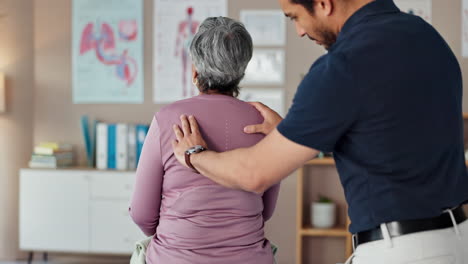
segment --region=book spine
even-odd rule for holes
[[[94,120],[93,123],[92,131],[91,144],[91,153],[93,162],[92,167],[97,166],[96,164],[97,156],[96,143],[97,145],[97,126],[99,123],[99,121],[98,120]]]
[[[137,147],[137,157],[136,162],[137,160],[137,165],[140,158],[141,153],[146,136],[149,128],[149,126],[145,125],[137,125],[136,131],[137,133],[137,143],[136,141]]]
[[[136,145],[136,126],[134,125],[129,125],[128,130],[128,166],[130,170],[132,170],[136,169],[136,154],[137,150]]]
[[[108,129],[107,124],[103,123],[98,123],[96,126],[96,167],[99,169],[107,169],[108,161],[108,156],[107,158],[108,150]]]
[[[108,124],[108,161],[107,165],[108,169],[116,169],[116,124]]]
[[[84,140],[86,153],[87,161],[87,163],[89,167],[92,167],[93,163],[93,158],[91,146],[91,140],[89,131],[89,127],[88,116],[85,115],[81,117],[81,126]]]
[[[126,124],[117,124],[116,127],[116,154],[117,152],[116,161],[116,168],[119,170],[127,170],[128,168],[128,125]]]
[[[45,155],[52,155],[54,154],[54,150],[51,148],[49,148],[37,146],[35,147],[34,148],[34,154]]]
[[[28,164],[30,168],[58,168],[56,164],[54,163],[48,162],[50,163],[37,162],[33,161],[29,161],[29,164]]]

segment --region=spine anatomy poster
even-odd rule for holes
[[[192,40],[200,24],[208,17],[227,15],[227,0],[155,0],[154,8],[154,73],[153,98],[155,103],[169,103],[178,100],[191,97],[198,94],[198,89],[192,84],[192,64],[189,52],[189,48]]]

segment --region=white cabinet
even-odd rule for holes
[[[127,203],[104,200],[94,201],[91,206],[90,233],[90,251],[94,253],[127,253],[134,246],[136,241],[142,239],[142,235],[136,225],[133,222],[126,220],[129,219],[129,214],[127,209],[128,205]]]
[[[89,191],[88,180],[86,175],[80,172],[72,171],[65,173],[58,172],[23,170],[21,172],[20,189],[20,240],[22,249],[31,249],[47,251],[88,251],[89,247],[89,239],[88,235],[89,225]]]
[[[21,169],[20,174],[20,246],[21,250],[38,251],[65,252],[124,254],[130,254],[133,250],[135,241],[142,239],[144,235],[132,221],[128,213],[128,208],[134,181],[134,172],[101,171],[89,170],[73,170]]]

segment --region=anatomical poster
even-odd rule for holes
[[[252,58],[249,63],[246,70],[244,79],[241,81],[241,85],[284,85],[285,65],[285,54],[283,49],[261,49],[257,48],[259,49],[254,49]]]
[[[227,15],[227,0],[155,0],[154,9],[154,70],[153,99],[155,103],[169,103],[178,100],[191,97],[198,94],[198,89],[192,84],[192,63],[189,52],[189,48],[192,40],[197,31],[200,24],[208,17]]]
[[[462,55],[465,59],[466,58],[468,57],[468,0],[463,0],[462,11]]]
[[[259,46],[281,46],[285,45],[286,39],[286,20],[283,11],[279,10],[241,10],[240,15],[240,20],[245,26],[249,32],[252,38],[254,45]]]
[[[395,3],[399,8],[402,12],[404,12],[418,16],[419,16],[425,20],[426,22],[431,23],[432,21],[432,0],[395,0]]]
[[[143,103],[144,97],[143,68],[143,27],[142,23],[143,15],[142,0],[73,0],[72,45],[72,56],[73,102],[78,104],[95,103]]]
[[[266,105],[275,111],[283,117],[285,116],[285,96],[284,89],[278,88],[241,88],[238,98],[241,100],[248,102],[260,102]]]

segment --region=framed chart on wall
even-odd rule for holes
[[[462,55],[465,59],[466,58],[468,57],[468,0],[463,0],[462,5],[462,51]]]
[[[432,23],[432,0],[395,0],[395,3],[402,12],[405,12],[414,15],[419,16],[429,23]]]
[[[142,0],[73,0],[72,45],[72,71],[73,103],[142,103],[144,98],[143,67],[143,4]]]
[[[254,45],[263,46],[281,46],[285,45],[286,41],[286,23],[284,13],[280,10],[242,10],[240,13],[240,21],[244,24],[246,28],[249,32],[252,38]]]
[[[241,100],[248,102],[260,102],[266,105],[275,111],[283,117],[285,116],[285,94],[284,89],[280,88],[241,88],[238,98]]]
[[[189,48],[192,40],[200,25],[207,17],[227,15],[227,0],[155,0],[154,11],[154,68],[153,101],[156,103],[168,103],[186,98],[192,97],[199,92],[192,82],[192,63],[189,53]]]
[[[284,50],[280,49],[254,49],[252,58],[248,65],[246,70],[244,79],[242,80],[241,85],[263,85],[261,84],[270,85],[283,85],[285,76],[285,55]]]

